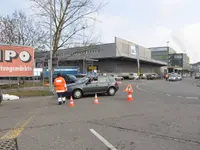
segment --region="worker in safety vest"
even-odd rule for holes
[[[64,96],[64,92],[68,91],[67,90],[67,87],[65,79],[62,77],[60,73],[58,73],[57,75],[57,79],[56,77],[54,81],[54,85],[56,88],[56,92],[58,96],[58,103],[60,106],[63,102],[64,104],[66,99]]]
[[[169,77],[168,72],[165,76],[166,80],[167,81]]]

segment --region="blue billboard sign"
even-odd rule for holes
[[[65,74],[69,74],[74,75],[78,74],[79,70],[79,67],[77,66],[62,66],[60,67],[55,67],[54,70],[53,75],[57,74],[58,73]],[[45,77],[48,77],[49,76],[49,72],[47,68],[44,73]]]

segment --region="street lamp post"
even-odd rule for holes
[[[84,74],[85,72],[86,62],[86,58],[87,57],[83,56],[83,67],[82,65],[83,68],[82,70]],[[83,47],[85,50],[85,38],[84,40],[85,32],[84,34],[85,27],[84,26],[82,27],[83,31]],[[84,52],[84,51],[83,50],[83,52]],[[83,55],[84,55],[84,54],[83,53]]]

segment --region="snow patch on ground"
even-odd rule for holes
[[[3,94],[2,93],[3,99],[4,101],[9,100],[15,100],[19,99],[19,97],[15,95]]]

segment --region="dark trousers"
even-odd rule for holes
[[[58,98],[62,98],[64,94],[62,93],[64,92],[60,92],[58,93],[57,94]]]

